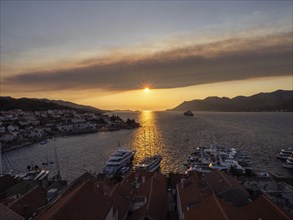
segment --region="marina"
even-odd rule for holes
[[[113,152],[118,149],[117,143],[120,142],[125,149],[136,151],[133,161],[134,167],[147,156],[161,155],[160,170],[165,174],[172,172],[184,173],[188,168],[183,165],[192,152],[198,147],[210,148],[211,145],[217,145],[222,147],[224,152],[232,148],[237,149],[237,161],[241,164],[246,161],[256,172],[266,170],[280,176],[293,177],[292,170],[281,166],[285,162],[276,158],[281,150],[293,145],[292,140],[292,130],[291,113],[213,113],[197,112],[197,117],[184,117],[181,112],[150,112],[146,111],[139,114],[131,112],[116,112],[122,119],[133,118],[140,123],[142,127],[136,130],[125,130],[110,132],[104,132],[75,136],[56,137],[55,144],[62,178],[71,181],[84,172],[97,173],[101,172],[107,161]],[[28,164],[36,164],[50,170],[50,176],[56,175],[55,164],[42,165],[43,162],[55,161],[54,156],[55,149],[52,141],[44,145],[37,144],[7,152],[2,155],[2,166],[4,172],[20,173],[25,172]],[[148,147],[144,148],[147,140]],[[144,129],[152,126],[153,129]]]
[[[1,10],[1,75],[0,118],[0,220],[7,220],[189,220],[271,220],[293,220],[293,134],[292,45],[292,1],[80,1],[18,1],[0,0]]]

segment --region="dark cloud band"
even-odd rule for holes
[[[104,64],[98,63],[92,64],[92,59],[88,66],[78,67],[62,70],[24,73],[4,79],[5,84],[13,86],[17,85],[22,89],[28,91],[32,88],[35,90],[49,90],[72,89],[95,88],[107,90],[126,90],[139,89],[143,82],[150,82],[156,88],[172,88],[203,84],[235,80],[242,80],[251,78],[292,75],[292,33],[284,33],[282,34],[249,39],[232,39],[208,44],[176,49],[168,51],[163,51],[141,59],[132,59],[128,56],[119,61],[111,62]]]

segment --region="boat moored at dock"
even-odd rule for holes
[[[119,173],[120,169],[131,164],[132,161],[136,152],[135,150],[118,149],[112,154],[106,163],[102,171],[102,173],[109,175],[114,175]]]
[[[288,158],[286,161],[287,162],[283,164],[283,167],[289,169],[293,169],[293,152]]]
[[[291,146],[290,148],[282,149],[277,157],[279,159],[283,160],[287,160],[289,157],[293,152],[293,148]]]
[[[162,158],[160,155],[155,155],[151,157],[147,157],[136,166],[136,171],[140,171],[153,172],[159,169]]]

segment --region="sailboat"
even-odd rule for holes
[[[135,168],[136,171],[138,171],[153,172],[159,169],[160,165],[160,163],[162,159],[161,155],[157,155],[146,157],[146,149],[145,150],[145,157]],[[146,145],[144,146],[146,147]]]

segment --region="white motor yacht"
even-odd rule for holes
[[[136,171],[140,171],[153,172],[159,169],[162,158],[160,155],[155,155],[151,157],[147,157],[136,166]]]
[[[130,164],[131,163],[136,152],[135,150],[118,149],[111,155],[103,169],[102,173],[109,174],[107,175],[112,175],[117,174],[120,169]]]

